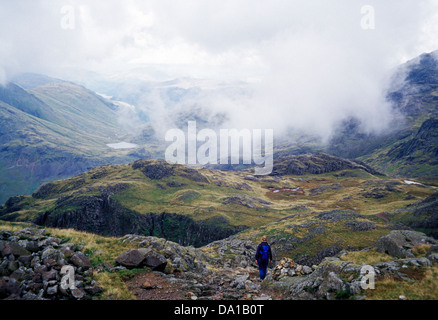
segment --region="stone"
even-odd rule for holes
[[[14,242],[1,240],[0,243],[0,255],[4,257],[5,256],[13,255],[17,257],[20,256],[27,256],[32,254],[27,250],[17,243]]]
[[[304,274],[309,274],[313,272],[313,269],[312,268],[307,266],[303,266],[302,270]]]
[[[61,251],[57,250],[52,247],[47,247],[43,252],[41,256],[41,258],[44,264],[50,266],[50,267],[57,266],[61,266],[65,265],[64,255]]]
[[[8,268],[9,272],[13,272],[17,270],[19,267],[18,261],[14,261],[16,260],[13,261],[9,261],[8,266]]]
[[[0,299],[3,299],[8,298],[12,296],[16,296],[18,297],[21,293],[21,289],[18,281],[12,278],[8,277],[3,277],[1,278],[0,279]]]
[[[145,251],[144,251],[140,249],[130,249],[124,252],[116,258],[116,262],[121,265],[127,268],[138,268],[143,266],[143,262],[144,262],[146,258],[145,254]]]
[[[387,235],[380,238],[374,245],[379,252],[387,254],[397,258],[415,258],[415,255],[412,253],[411,249],[419,245],[424,244],[438,244],[437,240],[434,239],[427,236],[423,233],[414,231],[406,230],[393,230]]]
[[[78,288],[74,288],[76,289],[70,289],[71,294],[75,299],[80,300],[84,298],[85,297],[85,293],[82,289]]]
[[[27,250],[33,253],[36,252],[38,252],[40,249],[37,242],[32,240],[20,240],[18,243]]]
[[[22,256],[18,257],[17,261],[26,266],[30,266],[30,264],[33,258],[31,255],[27,255],[29,256]]]
[[[93,296],[94,295],[99,294],[103,292],[103,288],[100,286],[96,284],[89,286],[85,286],[84,289],[87,293]]]
[[[70,260],[75,266],[80,267],[87,269],[92,267],[92,265],[89,259],[84,253],[80,252],[75,252],[77,253],[74,253]]]
[[[0,230],[0,240],[5,240],[9,239],[12,235],[12,233],[6,230]]]
[[[47,290],[47,294],[50,295],[56,295],[58,292],[58,285],[53,285],[55,286],[48,287]]]
[[[46,235],[46,230],[44,229],[33,228],[27,227],[29,228],[24,228],[17,232],[17,235],[20,236],[24,236],[32,240],[40,240],[40,239],[45,237]]]
[[[155,289],[156,287],[156,286],[151,284],[150,282],[146,280],[141,286],[142,289],[148,290]]]
[[[43,281],[58,280],[59,278],[58,272],[54,269],[50,269],[52,270],[44,272],[41,274]]]
[[[167,263],[167,259],[162,255],[154,251],[150,251],[146,254],[146,258],[144,261],[144,265],[151,268],[153,269],[151,270],[163,272],[165,270]]]

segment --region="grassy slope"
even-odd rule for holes
[[[197,182],[180,175],[177,170],[174,175],[157,180],[149,179],[139,170],[134,170],[131,165],[119,165],[98,167],[78,176],[69,179],[53,182],[52,192],[43,199],[36,200],[30,196],[24,198],[22,209],[18,214],[28,219],[36,216],[42,209],[47,210],[54,207],[58,198],[79,194],[96,195],[100,194],[99,188],[119,184],[128,184],[129,187],[112,196],[124,207],[139,213],[166,212],[189,215],[196,220],[204,220],[219,215],[226,216],[232,225],[246,225],[250,227],[262,226],[287,216],[301,212],[319,212],[329,210],[353,210],[363,215],[373,215],[381,212],[394,210],[415,202],[419,198],[409,199],[407,195],[423,198],[433,193],[433,188],[406,184],[398,180],[374,176],[361,170],[348,170],[350,177],[337,177],[335,173],[300,176],[262,177],[257,181],[244,180],[246,173],[230,171],[223,171],[204,169],[197,169],[210,183]],[[270,203],[268,209],[256,202],[253,208],[237,203],[225,204],[224,198],[243,195]],[[374,191],[383,193],[384,197],[379,199],[363,196]],[[284,190],[300,188],[298,191]]]
[[[399,180],[375,176],[358,169],[317,175],[270,177],[262,177],[257,181],[244,180],[245,173],[232,171],[226,172],[207,169],[195,169],[208,179],[209,183],[200,183],[183,176],[184,166],[176,166],[173,175],[157,180],[148,179],[140,170],[134,170],[130,164],[95,168],[81,175],[52,183],[50,193],[39,199],[29,196],[23,198],[18,205],[20,210],[2,215],[4,219],[12,219],[16,221],[32,221],[42,212],[57,210],[57,214],[77,209],[72,207],[59,205],[58,199],[63,198],[95,195],[100,197],[102,190],[121,184],[129,186],[110,196],[122,206],[139,214],[158,213],[164,212],[185,215],[196,221],[207,221],[213,225],[223,222],[211,218],[225,217],[230,226],[244,225],[250,228],[239,233],[237,238],[248,239],[256,244],[262,235],[267,235],[272,242],[276,243],[276,255],[312,261],[317,260],[324,250],[355,249],[370,247],[377,239],[391,230],[387,221],[377,215],[384,212],[391,212],[423,199],[435,192],[435,188],[417,185],[408,185]],[[237,203],[225,204],[223,199],[244,194],[250,198],[269,202],[269,209],[265,208],[256,201],[253,208]],[[333,217],[353,211],[361,216],[345,219],[320,219],[320,213],[334,210]],[[349,223],[373,226],[364,230],[351,230]],[[300,187],[298,191],[289,190]]]
[[[110,149],[106,144],[123,140],[125,135],[118,125],[116,114],[111,105],[96,95],[82,87],[64,82],[60,82],[36,88],[28,91],[53,110],[50,121],[39,118],[0,101],[0,123],[2,124],[0,142],[2,146],[0,154],[0,203],[6,201],[9,197],[17,194],[30,193],[38,186],[45,182],[70,176],[84,171],[89,168],[107,163],[124,163],[134,158],[127,156],[127,151]]]

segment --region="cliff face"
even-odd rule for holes
[[[399,222],[412,228],[418,230],[420,230],[429,236],[436,238],[438,238],[438,192],[432,195],[421,201],[408,206],[406,208],[398,210],[390,216],[392,221]]]
[[[198,247],[219,239],[223,239],[244,229],[243,226],[236,227],[230,226],[226,219],[214,218],[200,222],[196,222],[190,217],[166,212],[141,214],[125,208],[107,194],[97,196],[82,196],[60,201],[58,207],[53,210],[42,213],[33,221],[37,224],[50,227],[63,228],[69,228],[109,236],[122,236],[130,233],[165,238],[183,245],[191,245]]]
[[[429,154],[432,156],[427,159],[431,162],[438,163],[436,159],[438,156],[438,118],[430,118],[423,123],[415,136],[410,140],[406,142],[401,144],[390,151],[388,155],[393,157],[395,161],[396,160],[404,159],[414,161],[421,155]]]

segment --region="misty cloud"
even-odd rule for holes
[[[138,93],[136,109],[125,108],[126,114],[121,114],[121,122],[128,126],[131,118],[136,126],[141,126],[142,114],[146,114],[159,133],[175,124],[175,114],[193,108],[210,120],[219,121],[231,128],[273,128],[278,132],[285,132],[289,128],[311,132],[327,139],[342,120],[352,117],[359,119],[365,132],[380,132],[386,128],[392,117],[391,109],[384,99],[391,72],[401,63],[423,52],[437,49],[437,0],[411,1],[364,1],[338,0],[334,1],[248,0],[237,1],[227,0],[204,0],[99,1],[71,0],[67,1],[17,0],[0,3],[0,79],[3,83],[8,77],[21,72],[38,72],[62,78],[80,80],[84,70],[95,72],[112,81],[142,77],[152,80],[156,73],[161,80],[181,77],[196,78],[234,85],[240,80],[244,89],[230,94],[230,90],[206,90],[181,97],[178,101],[170,101],[157,91]],[[361,7],[368,4],[375,9],[375,30],[365,30],[361,26]],[[74,29],[62,28],[62,20],[65,16],[64,6],[74,9]],[[152,65],[158,71],[154,73],[147,72]]]

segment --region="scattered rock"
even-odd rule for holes
[[[0,299],[34,300],[49,299],[57,300],[82,299],[90,299],[92,295],[101,293],[102,289],[97,282],[91,281],[92,271],[92,266],[87,256],[79,250],[80,246],[72,245],[61,245],[61,239],[47,236],[44,229],[26,228],[16,232],[0,231],[0,257]],[[71,266],[74,273],[76,289],[64,289],[62,285],[62,277],[61,270],[63,266]],[[92,282],[86,288],[86,293],[82,288],[84,282]],[[64,254],[68,252],[72,254]]]

